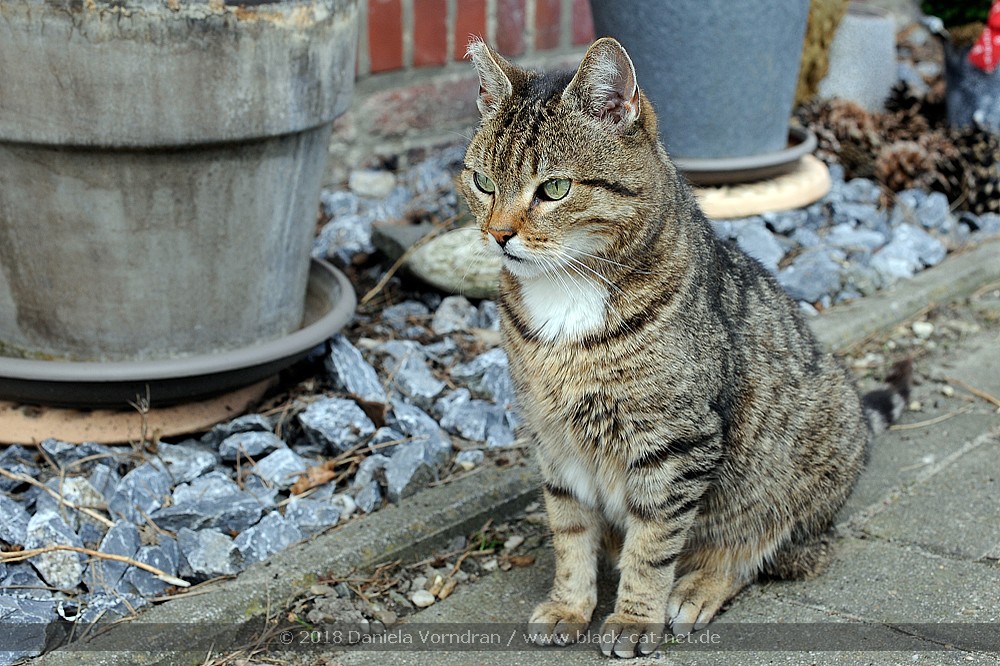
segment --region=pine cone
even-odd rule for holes
[[[989,212],[1000,213],[1000,137],[977,122],[970,126],[951,129],[950,134],[958,153],[959,179],[961,183],[961,198],[956,197],[959,208],[978,214]]]
[[[915,188],[925,189],[929,188],[934,179],[935,169],[934,159],[925,148],[915,141],[898,141],[882,149],[875,160],[874,169],[874,178],[889,192],[898,192],[906,189]]]

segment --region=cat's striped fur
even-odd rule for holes
[[[704,626],[722,604],[765,569],[786,576],[811,574],[818,568],[825,535],[863,465],[870,428],[857,393],[845,370],[817,345],[797,307],[758,262],[717,238],[659,142],[654,111],[638,88],[630,59],[616,40],[605,38],[592,45],[576,74],[542,74],[517,68],[478,41],[469,48],[480,75],[482,123],[471,141],[459,181],[491,250],[504,255],[499,301],[505,345],[524,418],[537,444],[556,559],[555,581],[549,600],[536,608],[530,622],[554,643],[572,642],[589,623],[596,601],[597,556],[608,527],[619,537],[621,574],[615,610],[602,629],[604,653],[627,657],[652,651],[666,619],[677,633]],[[888,412],[900,404],[899,390],[891,389],[876,406]],[[571,183],[563,197],[558,182]]]

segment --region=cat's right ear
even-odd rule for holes
[[[595,41],[585,55],[575,75],[563,94],[563,100],[569,100],[586,113],[619,130],[627,128],[638,119],[640,112],[640,97],[634,66],[630,57],[618,41],[608,36]]]
[[[512,84],[508,73],[512,66],[482,41],[476,39],[470,42],[467,52],[478,72],[480,81],[480,92],[477,104],[483,116],[489,116],[496,112],[502,102],[512,94]]]

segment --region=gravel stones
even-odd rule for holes
[[[392,387],[412,403],[424,408],[429,408],[447,385],[433,375],[422,352],[420,345],[411,341],[390,341],[380,346],[379,351],[388,354],[382,365],[385,373],[390,379]]]
[[[437,478],[436,466],[438,458],[432,444],[428,442],[413,441],[399,446],[385,467],[386,488],[388,499],[392,502],[396,503],[413,494]]]
[[[841,223],[832,227],[825,237],[827,243],[846,250],[858,250],[871,253],[886,244],[886,236],[880,232],[860,227],[856,227],[849,223]]]
[[[385,170],[369,169],[358,169],[351,172],[348,183],[350,190],[360,196],[372,198],[383,198],[389,195],[396,186],[396,178],[393,173]]]
[[[239,532],[256,523],[260,519],[265,505],[260,499],[241,489],[224,473],[214,472],[189,484],[182,484],[173,491],[171,506],[155,511],[151,517],[160,528],[175,531],[183,527],[194,530],[211,527],[226,532]],[[265,467],[265,473],[283,478],[285,472],[282,461],[275,461],[273,467]]]
[[[93,558],[88,566],[85,575],[88,589],[92,592],[103,591],[112,594],[116,593],[123,578],[130,565],[124,562],[112,559]],[[100,545],[99,552],[133,559],[140,547],[140,537],[137,528],[130,522],[118,520],[108,531]]]
[[[303,539],[305,535],[292,523],[276,511],[268,514],[256,525],[242,532],[236,537],[234,544],[247,564],[261,561],[274,554]]]
[[[449,374],[457,383],[466,385],[475,393],[505,406],[512,407],[517,403],[512,380],[509,372],[508,359],[503,349],[498,347],[483,353],[468,363],[456,365]]]
[[[421,589],[412,593],[410,599],[414,606],[418,608],[425,608],[433,605],[436,601],[435,597],[431,592]]]
[[[0,653],[2,663],[14,663],[23,658],[38,656],[45,648],[47,640],[46,625],[56,620],[55,605],[49,601],[29,598],[24,596],[0,595],[0,621],[4,626],[3,649]]]
[[[359,350],[342,335],[338,334],[330,340],[330,352],[325,361],[325,366],[335,388],[346,392],[366,401],[386,403],[387,399],[385,391],[375,370],[363,357]]]
[[[387,418],[387,425],[412,438],[414,443],[425,443],[428,453],[435,462],[442,462],[452,450],[452,443],[447,434],[435,420],[420,408],[404,403],[396,403]],[[398,451],[393,453],[393,460],[398,455]]]
[[[393,331],[406,335],[411,332],[420,335],[424,333],[424,329],[414,323],[429,318],[432,311],[423,303],[412,299],[401,303],[389,306],[383,309],[381,313],[382,322],[390,327]]]
[[[947,250],[941,242],[920,228],[911,224],[903,223],[895,229],[892,239],[872,258],[872,267],[890,284],[900,278],[909,278],[922,268],[940,263],[946,255]]]
[[[21,545],[25,543],[28,524],[31,518],[22,505],[0,492],[0,541],[13,545]]]
[[[466,297],[458,295],[454,295],[444,298],[434,314],[431,324],[432,331],[439,336],[459,331],[465,331],[475,327],[478,316],[478,309],[472,305]]]
[[[37,479],[39,468],[34,462],[34,456],[27,448],[19,446],[9,446],[0,452],[0,467],[12,473]],[[19,487],[23,483],[0,475],[0,491],[10,492]]]
[[[365,513],[370,513],[377,509],[382,503],[382,494],[380,485],[378,481],[372,480],[366,484],[356,493],[354,498],[358,509]]]
[[[90,442],[79,444],[72,444],[53,439],[46,439],[38,446],[62,469],[66,469],[86,471],[101,458],[109,458],[114,456],[114,450],[109,447]],[[89,458],[94,458],[94,460],[83,461]]]
[[[724,227],[717,227],[717,233],[721,231],[728,232],[726,236],[735,241],[742,250],[759,261],[770,271],[776,271],[779,261],[785,256],[785,250],[772,234],[768,231],[762,218],[758,217],[753,217],[731,221]]]
[[[449,432],[471,441],[488,443],[491,447],[508,446],[514,442],[513,428],[507,418],[507,411],[503,406],[477,399],[472,399],[468,389],[463,388],[455,390],[437,403],[436,408],[441,415],[441,425]]]
[[[218,443],[231,436],[238,433],[251,432],[262,432],[271,431],[272,425],[269,419],[265,416],[258,414],[247,414],[228,422],[217,425],[203,439],[211,442]]]
[[[182,527],[177,534],[177,540],[191,575],[202,579],[238,573],[243,567],[243,557],[231,537],[212,529],[194,530]]]
[[[225,461],[234,461],[240,458],[250,458],[255,460],[266,454],[286,446],[285,441],[268,431],[250,431],[248,432],[238,432],[227,437],[219,444],[218,449],[221,459]]]
[[[154,567],[169,575],[176,576],[179,571],[181,554],[180,549],[176,541],[160,534],[158,544],[141,546],[137,551],[134,559]],[[130,567],[125,573],[122,579],[122,586],[126,591],[143,597],[150,598],[163,594],[170,584],[147,571],[136,567]]]
[[[175,483],[187,482],[198,477],[214,468],[218,460],[218,455],[195,444],[160,444],[157,449],[157,457],[166,464],[167,471]]]
[[[144,520],[143,514],[149,515],[162,506],[170,494],[172,481],[160,462],[146,462],[136,467],[124,476],[108,502],[109,512],[114,516],[120,517],[136,524],[142,524]]]
[[[813,303],[839,289],[841,282],[841,262],[844,258],[843,253],[827,248],[818,248],[803,252],[786,268],[779,272],[778,281],[790,296],[797,300]]]
[[[104,496],[97,490],[93,486],[86,477],[69,477],[61,479],[53,477],[46,482],[46,486],[72,504],[78,507],[102,510],[107,507]],[[93,520],[80,512],[61,503],[52,496],[44,492],[39,494],[36,500],[36,512],[44,508],[54,510],[60,513],[74,531],[80,530],[81,520],[88,521]]]
[[[305,473],[308,467],[307,461],[289,448],[283,448],[275,451],[256,463],[253,470],[254,474],[273,487],[284,489],[290,487],[300,475]]]
[[[358,405],[352,400],[341,398],[323,398],[312,403],[298,416],[298,420],[309,440],[333,453],[349,450],[375,432],[375,425]]]
[[[70,551],[52,551],[33,557],[31,563],[48,585],[60,589],[71,590],[81,583],[85,567],[83,555]],[[31,517],[27,525],[24,545],[26,549],[40,548],[55,544],[70,545],[82,548],[83,544],[79,537],[54,509],[43,509]]]
[[[285,519],[294,525],[305,535],[312,535],[337,524],[341,515],[341,509],[331,502],[315,500],[308,498],[292,497],[285,509]]]

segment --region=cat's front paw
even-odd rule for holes
[[[674,636],[683,636],[702,629],[709,623],[724,603],[743,587],[736,579],[709,571],[699,570],[687,574],[677,582],[668,600],[667,613]]]
[[[620,613],[613,613],[605,621],[600,631],[600,643],[601,651],[605,656],[623,658],[630,658],[649,655],[657,648],[664,639],[664,622]]]
[[[564,646],[577,642],[585,633],[590,622],[590,613],[583,613],[566,604],[547,600],[536,607],[529,621],[529,634],[535,644],[543,646]]]

